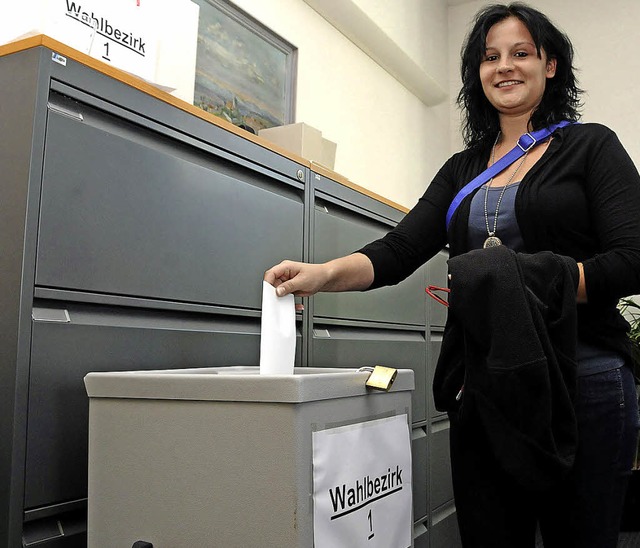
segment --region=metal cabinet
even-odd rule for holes
[[[381,288],[370,292],[328,293],[317,294],[310,301],[312,332],[309,342],[309,362],[317,366],[336,364],[348,367],[360,367],[366,365],[382,365],[398,368],[410,368],[414,370],[415,388],[412,398],[412,433],[414,518],[418,527],[427,512],[427,437],[422,427],[427,418],[426,340],[425,267],[397,286]],[[316,173],[312,173],[311,182],[312,197],[310,259],[315,262],[322,262],[354,252],[367,243],[382,236],[403,217],[400,211]]]
[[[412,418],[415,425],[426,421],[426,340],[425,267],[397,286],[382,288],[369,292],[329,293],[316,294],[310,301],[312,331],[309,343],[309,363],[324,364],[340,363],[346,366],[383,365],[399,368],[411,368],[415,371],[416,387],[413,397]],[[313,262],[322,262],[357,251],[365,244],[382,236],[403,217],[401,212],[385,204],[316,173],[311,174],[311,191],[312,195],[310,257]]]
[[[303,166],[67,58],[65,67],[52,61],[52,51],[41,47],[1,57],[3,124],[0,139],[0,162],[6,167],[0,216],[3,220],[1,269],[5,272],[0,289],[2,333],[0,423],[0,544],[10,546],[72,547],[86,545],[87,401],[82,378],[89,371],[257,364],[259,357],[261,280],[264,270],[285,256],[301,261],[305,243]],[[297,365],[303,365],[302,318],[299,314]]]
[[[429,472],[429,539],[432,547],[453,548],[461,546],[457,524],[451,475],[449,436],[450,423],[446,414],[436,410],[431,388],[428,389],[428,430],[429,456],[428,460]],[[430,298],[428,307],[430,320],[429,329],[427,372],[427,384],[431,387],[442,343],[444,328],[446,321],[446,307]],[[448,286],[447,269],[448,249],[440,251],[428,264],[429,283],[443,288]]]
[[[282,259],[322,261],[354,251],[392,228],[404,215],[399,209],[324,176],[291,159],[69,58],[61,65],[47,47],[36,47],[0,57],[2,120],[0,131],[0,163],[3,167],[0,299],[0,437],[0,545],[77,548],[86,544],[87,400],[82,381],[88,371],[200,367],[256,364],[259,359],[261,280],[264,270]],[[451,539],[452,511],[438,521],[433,507],[449,508],[447,485],[433,480],[446,466],[443,436],[435,435],[430,383],[443,318],[428,308],[424,286],[447,273],[439,256],[400,285],[365,293],[323,294],[305,300],[305,312],[297,315],[298,339],[296,365],[357,367],[379,363],[414,370],[416,387],[412,402],[415,545],[448,548],[456,545],[437,542],[435,534]]]

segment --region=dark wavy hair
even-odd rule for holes
[[[500,129],[498,113],[488,100],[483,91],[479,73],[480,65],[485,54],[487,33],[493,25],[509,17],[516,17],[527,27],[533,39],[540,59],[542,48],[549,59],[556,59],[557,64],[555,76],[547,80],[542,100],[533,113],[530,121],[533,131],[563,120],[578,121],[581,106],[580,97],[582,90],[578,88],[573,65],[574,50],[569,38],[561,31],[542,13],[521,2],[515,2],[507,5],[501,4],[490,5],[482,9],[476,16],[474,24],[463,45],[461,53],[461,65],[462,87],[457,98],[457,103],[463,113],[463,122],[462,131],[465,144],[469,148],[478,145],[483,145],[493,140]]]

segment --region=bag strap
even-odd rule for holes
[[[463,187],[454,198],[449,207],[446,216],[446,228],[448,230],[451,219],[456,210],[464,198],[487,181],[502,171],[507,167],[550,135],[556,130],[573,123],[565,120],[557,124],[536,131],[532,133],[525,133],[519,139],[516,146],[504,156],[481,173]]]

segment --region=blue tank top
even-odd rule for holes
[[[496,227],[496,235],[504,245],[517,252],[524,252],[524,244],[515,216],[515,198],[520,182],[516,182],[506,187],[489,187],[487,197],[487,216],[489,227],[493,231],[497,203],[500,193],[504,190],[498,213],[498,221]],[[468,242],[470,250],[482,248],[485,241],[488,236],[485,215],[484,204],[486,188],[486,183],[476,193],[472,199],[470,211],[468,233]]]

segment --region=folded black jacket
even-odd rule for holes
[[[531,255],[516,253],[504,246],[471,251],[449,260],[450,284],[449,312],[441,352],[436,369],[433,390],[437,409],[457,413],[464,429],[465,418],[472,414],[479,416],[498,463],[524,487],[544,490],[564,477],[573,465],[577,442],[577,429],[573,403],[576,383],[576,344],[577,338],[576,289],[579,275],[575,260],[549,252],[542,252]],[[462,397],[457,397],[463,386]]]

